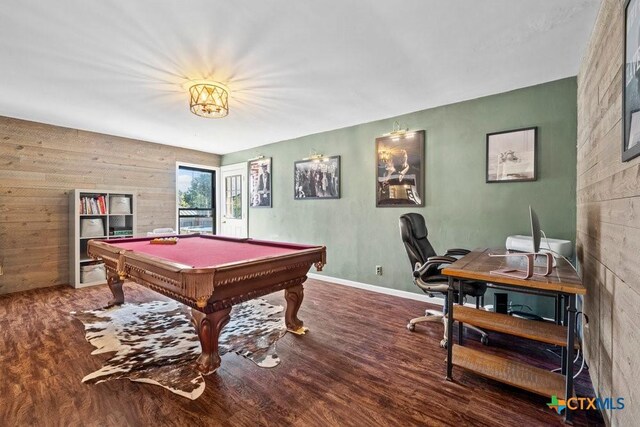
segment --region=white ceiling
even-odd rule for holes
[[[0,115],[37,121],[223,154],[268,143],[370,121],[575,75],[600,5],[599,0],[396,0],[305,0],[119,0],[2,0],[0,11]],[[229,116],[222,119],[204,119],[189,113],[187,90],[189,79],[213,79],[227,84],[231,91]]]

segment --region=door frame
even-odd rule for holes
[[[178,175],[178,171],[181,166],[201,169],[215,172],[215,191],[214,198],[216,217],[215,219],[216,223],[216,235],[219,232],[221,223],[221,217],[219,201],[220,185],[220,179],[221,171],[219,166],[215,166],[196,164],[176,161],[175,172],[175,227],[176,234],[179,234],[179,206]]]
[[[243,218],[247,239],[249,236],[249,213],[250,209],[248,204],[249,200],[248,195],[248,162],[233,163],[235,164],[224,165],[220,167],[220,180],[219,203],[220,208],[219,210],[220,232],[222,225],[222,217],[225,206],[224,201],[225,196],[223,191],[222,182],[222,176],[225,171],[232,170],[242,170],[242,181],[243,203],[244,210],[246,213]]]

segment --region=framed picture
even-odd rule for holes
[[[376,207],[393,207],[424,206],[424,154],[425,130],[410,132],[403,135],[376,138]]]
[[[499,132],[487,134],[486,141],[486,183],[534,181],[537,179],[537,127],[531,127],[522,129]]]
[[[625,0],[624,17],[625,22],[624,59],[623,94],[623,127],[622,150],[622,161],[628,161],[640,154],[640,86],[639,82],[640,72],[640,0]]]
[[[322,199],[336,199],[340,198],[340,156],[334,156],[298,161],[294,162],[294,199],[299,200]]]
[[[265,207],[269,209],[272,205],[271,182],[271,158],[263,158],[249,161],[248,166],[249,194],[250,198],[249,202],[249,206],[253,208]]]

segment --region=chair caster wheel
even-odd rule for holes
[[[483,345],[487,346],[489,343],[489,341],[488,336],[484,335],[482,335],[480,340]]]
[[[412,332],[415,331],[415,324],[409,323],[408,323],[406,327],[407,327],[408,330]]]
[[[446,339],[442,339],[444,340],[441,340],[440,345],[441,348],[445,348],[446,349],[448,345],[448,343]]]

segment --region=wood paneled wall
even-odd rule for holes
[[[218,167],[220,160],[218,155],[89,132],[8,118],[0,117],[0,262],[4,268],[4,275],[0,276],[0,294],[68,283],[68,269],[69,191],[75,188],[129,190],[137,193],[138,232],[143,233],[158,227],[175,227],[176,176],[175,171],[177,161]]]
[[[605,417],[611,425],[633,425],[640,417],[640,388],[638,384],[640,371],[640,157],[625,163],[621,161],[622,116],[623,26],[623,0],[603,0],[593,33],[578,76],[577,223],[577,249],[583,277],[589,292],[585,299],[584,310],[591,320],[585,330],[586,352],[591,378],[598,395],[605,397],[624,397],[627,403],[624,410],[604,412]]]

